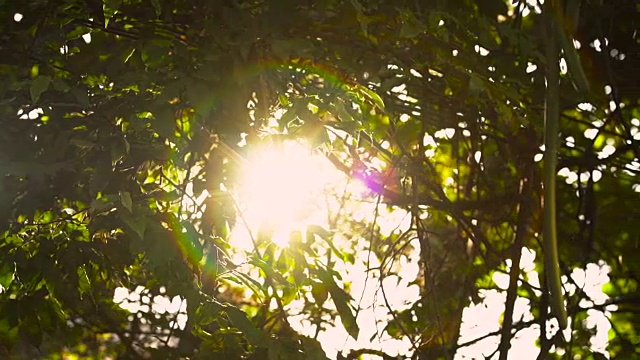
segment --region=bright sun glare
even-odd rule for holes
[[[241,172],[241,179],[238,194],[238,201],[245,227],[244,231],[250,232],[246,236],[256,236],[256,231],[267,231],[272,235],[272,240],[280,245],[286,245],[289,232],[309,224],[318,214],[326,187],[336,184],[343,176],[335,170],[327,159],[317,154],[302,143],[290,141],[262,148],[249,158]]]

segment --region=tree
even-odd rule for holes
[[[500,0],[431,2],[323,1],[33,1],[1,2],[0,71],[1,150],[0,234],[0,351],[8,358],[59,358],[66,352],[88,357],[304,359],[326,358],[319,341],[292,330],[289,305],[294,298],[304,299],[304,313],[321,329],[328,314],[337,315],[350,336],[358,338],[358,305],[334,265],[355,262],[357,240],[364,238],[382,266],[368,270],[381,281],[396,271],[391,264],[415,248],[420,254],[420,273],[414,281],[420,288],[420,299],[407,309],[387,309],[391,317],[382,332],[411,342],[410,359],[451,358],[465,346],[458,338],[464,308],[482,301],[483,290],[493,289],[507,295],[502,324],[496,353],[506,359],[514,333],[528,328],[539,330],[540,358],[603,357],[589,344],[593,330],[585,321],[588,312],[603,312],[612,324],[607,350],[611,358],[630,358],[640,353],[638,334],[638,193],[640,105],[637,44],[638,8],[633,2],[558,1],[543,5],[520,1],[513,5]],[[230,262],[230,230],[240,219],[229,190],[237,188],[237,168],[246,156],[266,142],[281,139],[304,139],[344,172],[369,184],[378,208],[407,211],[412,223],[406,232],[389,234],[341,216],[332,229],[311,226],[302,233],[293,233],[291,246],[279,249],[266,235],[256,239],[246,267]],[[567,339],[541,331],[563,315],[553,277],[537,286],[518,266],[524,248],[537,252],[536,271],[551,272],[554,262],[544,265],[542,254],[554,252],[542,238],[543,169],[541,163],[545,112],[559,116],[557,155],[548,150],[546,188],[557,181],[556,202],[543,205],[556,209],[559,266],[572,335]],[[177,327],[179,313],[128,312],[113,301],[114,290],[139,286],[147,298],[179,296],[186,304],[186,324]],[[607,303],[596,303],[576,284],[571,272],[596,263],[610,266]],[[516,299],[527,299],[533,321],[514,318]],[[383,351],[364,349],[338,355],[352,360],[365,353],[388,357]],[[509,274],[509,288],[500,290],[491,278],[497,273]],[[277,113],[276,135],[263,136],[272,114]],[[344,249],[335,246],[337,232],[352,240]]]

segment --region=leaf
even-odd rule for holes
[[[320,226],[316,225],[309,225],[307,228],[306,238],[308,243],[312,243],[314,240],[314,236],[317,235],[327,243],[332,251],[342,259],[340,260],[346,261],[345,257],[343,252],[336,248],[332,241],[330,232]]]
[[[90,101],[89,94],[87,89],[83,87],[73,87],[71,91],[74,94],[77,101],[80,106],[84,107],[88,107],[90,103]]]
[[[368,25],[370,21],[369,17],[364,14],[364,8],[362,4],[360,4],[358,0],[351,0],[351,5],[355,8],[356,12],[356,16],[357,20],[359,23],[363,34],[368,37]]]
[[[5,263],[0,269],[0,289],[7,289],[13,281],[14,279],[14,270],[12,267]]]
[[[355,122],[354,118],[353,117],[346,108],[343,102],[339,101],[334,104],[335,114],[339,119],[342,123],[346,123]]]
[[[325,268],[318,276],[322,281],[324,286],[328,289],[339,315],[340,315],[342,323],[350,336],[357,340],[359,329],[355,316],[352,311],[350,304],[351,299],[350,295],[337,285],[334,280],[334,276],[336,272]]]
[[[123,0],[103,0],[103,11],[105,22],[105,28],[107,27],[111,18],[117,13],[122,1]]]
[[[274,269],[271,264],[267,262],[262,259],[255,256],[252,256],[249,262],[250,263],[260,268],[264,273],[278,284],[285,286],[292,286],[292,284],[286,280],[282,273]]]
[[[162,106],[154,111],[154,118],[152,121],[151,125],[158,135],[170,139],[175,139],[175,133],[176,127],[175,112],[168,106]]]
[[[320,121],[307,121],[299,127],[295,133],[297,135],[299,135],[307,140],[308,142],[314,149],[324,144],[329,142],[329,139],[326,128],[324,127]]]
[[[385,106],[383,101],[382,99],[377,93],[370,89],[364,86],[359,85],[361,86],[358,86],[358,90],[367,98],[371,101],[382,110],[384,110]]]
[[[266,291],[262,285],[254,279],[248,275],[238,271],[233,271],[224,275],[224,277],[239,284],[243,284],[247,286],[250,290],[260,298],[266,297],[267,295]]]
[[[204,255],[204,249],[200,241],[200,235],[192,223],[188,221],[183,221],[179,223],[186,233],[182,235],[184,235],[183,241],[178,242],[179,247],[183,253],[187,254],[189,261],[195,263],[199,263],[202,259]],[[213,253],[217,254],[217,249],[214,249]]]
[[[138,236],[141,241],[142,239],[143,241],[147,223],[146,222],[146,216],[137,216],[130,214],[122,214],[121,212],[120,217],[125,224],[131,228]]]
[[[298,289],[293,285],[285,285],[282,289],[282,297],[281,295],[282,304],[286,306],[287,305],[291,303],[292,301],[298,297]]]
[[[318,225],[309,225],[307,228],[307,233],[310,234],[316,234],[326,241],[329,241],[331,237],[331,233],[322,227]]]
[[[421,34],[424,30],[424,28],[417,25],[416,23],[412,22],[404,22],[401,28],[400,33],[400,37],[407,38],[412,38],[417,36]]]
[[[327,286],[322,282],[313,282],[312,285],[312,290],[311,292],[313,297],[315,301],[318,306],[322,306],[328,297],[329,292]]]
[[[476,96],[481,94],[485,88],[483,79],[475,73],[471,73],[469,76],[468,89],[471,94]]]
[[[78,281],[79,287],[78,289],[80,294],[91,294],[92,290],[91,281],[89,278],[88,274],[84,265],[78,267]]]
[[[401,14],[402,20],[402,26],[400,30],[400,37],[405,38],[413,38],[423,33],[426,29],[425,25],[415,18],[415,16],[409,11],[405,11]]]
[[[215,321],[219,317],[219,313],[222,308],[221,304],[214,302],[207,302],[196,309],[195,315],[196,321],[198,325],[203,326],[210,324]]]
[[[351,337],[357,340],[359,332],[359,328],[355,317],[349,304],[350,300],[350,296],[334,282],[332,277],[330,277],[329,291],[338,312],[341,318],[341,322]]]
[[[67,83],[65,80],[58,78],[53,78],[52,81],[51,86],[53,86],[53,89],[62,92],[68,92],[71,88]]]
[[[94,214],[113,209],[114,205],[114,203],[108,198],[110,197],[105,195],[101,198],[95,199],[90,203],[90,212]]]
[[[250,344],[254,346],[258,346],[264,341],[265,337],[263,333],[257,328],[253,324],[247,317],[246,313],[234,306],[230,305],[225,305],[223,308],[227,314],[232,324],[245,335]]]
[[[186,98],[194,109],[196,113],[202,116],[208,116],[210,112],[214,109],[215,105],[211,91],[211,89],[206,83],[200,82],[195,82],[187,87],[186,92]]]
[[[289,128],[290,124],[297,118],[297,110],[296,112],[298,106],[294,105],[294,107],[286,111],[281,117],[278,121],[279,125],[279,130],[282,131]]]
[[[320,343],[315,339],[303,336],[300,340],[302,344],[304,351],[305,359],[312,360],[326,360],[327,357]]]
[[[30,76],[33,78],[37,77],[39,74],[39,68],[40,70],[39,64],[35,64],[31,67],[30,72]]]
[[[111,161],[114,165],[123,160],[129,153],[130,149],[130,145],[124,137],[120,137],[115,139],[111,144],[110,151],[111,157]]]
[[[48,89],[51,82],[51,77],[44,75],[39,75],[32,81],[30,89],[30,95],[33,102],[36,103],[39,99],[42,93]]]
[[[123,206],[130,212],[132,213],[133,212],[132,207],[132,201],[131,196],[129,192],[120,192],[120,201]]]

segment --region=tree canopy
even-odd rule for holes
[[[454,359],[482,339],[495,339],[494,350],[473,357],[507,359],[519,334],[533,330],[538,359],[631,359],[640,356],[640,180],[640,8],[636,1],[558,0],[537,1],[229,0],[58,0],[0,1],[0,358],[19,359],[115,358],[254,359],[356,359],[361,358]],[[375,215],[361,219],[346,208],[333,208],[330,223],[292,230],[288,246],[275,245],[268,229],[260,230],[248,251],[234,249],[231,233],[245,221],[236,199],[243,163],[267,146],[296,140],[330,161],[335,170],[368,186],[368,194],[336,194],[340,201],[370,202]],[[326,328],[341,327],[351,339],[363,338],[361,298],[341,269],[360,265],[387,305],[370,343],[382,338],[404,340],[408,347],[399,354],[380,345],[329,354],[317,335]],[[465,309],[482,303],[492,291],[504,299],[499,329],[462,341],[461,326]],[[391,306],[384,285],[389,277],[418,288],[418,299],[404,307]],[[607,272],[606,300],[595,299],[577,275],[595,268]],[[597,330],[587,318],[595,313],[609,320],[606,348],[595,349],[592,338]],[[380,220],[392,213],[404,213],[409,225],[387,232]],[[407,279],[401,268],[412,260],[419,264],[417,274]],[[520,264],[525,253],[535,254],[534,268],[525,271]],[[141,301],[138,309],[124,308],[117,296]],[[295,323],[302,317],[314,331],[303,334]],[[246,257],[242,264],[232,261],[238,251]],[[506,275],[508,286],[500,286],[495,278]],[[153,302],[165,301],[165,309],[155,308]],[[525,315],[515,310],[525,303]]]

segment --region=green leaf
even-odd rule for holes
[[[426,29],[425,25],[418,21],[412,13],[408,11],[401,15],[403,19],[402,26],[400,30],[400,37],[405,38],[413,38],[423,33]]]
[[[327,129],[323,126],[321,122],[312,120],[313,121],[307,121],[298,128],[295,134],[305,138],[308,142],[314,149],[324,144],[329,142],[329,138],[327,133]]]
[[[278,271],[273,268],[272,264],[267,262],[260,258],[252,256],[249,263],[253,264],[260,268],[263,272],[278,284],[286,286],[291,286],[292,284],[288,282],[282,274]]]
[[[90,204],[90,211],[93,213],[99,213],[105,211],[110,210],[114,207],[114,203],[109,199],[109,196],[102,196],[104,197],[98,199],[94,199]]]
[[[191,222],[187,221],[181,221],[179,226],[183,227],[186,232],[183,241],[178,242],[178,245],[182,252],[188,255],[189,260],[195,263],[199,263],[202,259],[204,255],[204,249],[200,241],[200,234]],[[213,249],[214,256],[217,256],[217,247]]]
[[[205,117],[215,108],[215,104],[213,94],[211,93],[211,89],[206,83],[200,82],[196,82],[189,85],[186,90],[186,98],[193,107],[198,115]]]
[[[51,77],[44,75],[39,75],[32,81],[30,89],[30,93],[31,99],[35,104],[39,99],[42,93],[48,89],[51,82]]]
[[[121,212],[120,217],[125,224],[133,230],[138,236],[140,240],[143,240],[147,224],[145,216],[138,216],[131,214],[122,214]]]
[[[122,1],[123,0],[103,0],[103,11],[105,22],[105,27],[107,27],[111,18],[117,13]]]
[[[259,297],[262,298],[267,296],[266,291],[262,285],[254,279],[248,275],[238,271],[233,271],[222,275],[226,278],[239,284],[243,284],[248,287],[251,291]]]
[[[355,316],[350,305],[351,298],[348,293],[337,285],[334,279],[334,275],[337,273],[329,269],[323,269],[318,275],[324,286],[328,289],[337,311],[341,318],[342,323],[350,336],[357,340],[359,329]]]
[[[281,117],[278,121],[279,123],[279,130],[282,131],[289,128],[290,124],[297,118],[296,106],[294,104],[294,107],[286,111]]]
[[[114,140],[111,144],[110,151],[112,164],[116,164],[123,159],[129,154],[130,150],[130,145],[125,137],[121,137]]]
[[[175,137],[176,123],[174,110],[169,106],[162,106],[154,112],[154,117],[151,124],[152,128],[162,137],[170,139],[174,139]]]
[[[318,225],[309,225],[307,228],[307,234],[315,234],[326,241],[329,241],[331,238],[331,233],[322,227]]]
[[[121,203],[128,211],[132,213],[133,212],[132,207],[132,200],[131,196],[129,192],[120,192],[120,199]]]
[[[332,241],[332,236],[330,232],[320,226],[316,225],[309,225],[307,228],[306,238],[308,243],[314,242],[314,236],[317,235],[327,243],[332,251],[337,255],[344,261],[346,261],[343,252],[336,248]]]
[[[31,78],[35,78],[39,75],[39,71],[40,69],[39,64],[35,64],[31,67],[30,72],[30,74]]]
[[[364,86],[359,85],[358,90],[367,98],[372,102],[379,108],[384,111],[385,107],[384,103],[382,99],[377,93],[370,89]]]
[[[291,303],[291,301],[292,301],[298,297],[298,291],[296,287],[292,285],[285,285],[282,289],[282,297],[281,295],[282,304],[286,306],[287,305]]]
[[[210,324],[218,319],[220,311],[223,309],[220,303],[214,302],[208,302],[198,307],[195,313],[195,318],[198,325],[203,326]]]
[[[258,346],[264,341],[265,337],[263,333],[257,328],[253,324],[247,317],[246,313],[234,306],[230,305],[225,305],[223,308],[227,314],[232,324],[245,335],[250,344],[254,346]]]
[[[328,297],[329,291],[327,286],[322,282],[313,282],[312,285],[312,297],[313,295],[315,301],[318,306],[322,306],[327,299]]]
[[[329,285],[329,289],[330,293],[339,315],[340,315],[342,323],[350,336],[357,340],[359,332],[359,328],[357,324],[356,318],[351,308],[349,303],[351,299],[348,293],[347,293],[342,289],[331,279],[331,283]]]
[[[79,104],[83,107],[87,107],[90,105],[90,101],[89,94],[87,89],[82,87],[73,87],[71,91],[73,92],[75,96],[78,103]]]
[[[362,32],[366,37],[368,34],[368,25],[370,22],[369,18],[364,13],[364,8],[362,4],[360,4],[358,0],[351,0],[351,5],[355,8],[356,12],[356,17],[361,27]]]
[[[85,266],[83,265],[78,268],[78,281],[79,287],[78,289],[80,294],[91,294],[92,290],[91,281],[86,270]]]
[[[304,351],[305,359],[310,360],[326,360],[327,358],[325,353],[320,343],[315,339],[307,337],[301,337],[300,341],[301,341]]]
[[[58,78],[53,78],[52,81],[51,85],[53,89],[61,92],[68,92],[71,88],[67,83],[65,80]]]
[[[0,269],[0,289],[7,289],[10,285],[14,279],[14,271],[12,267],[7,264],[3,264],[3,265]]]
[[[355,122],[353,117],[351,113],[347,110],[344,104],[344,102],[340,101],[339,101],[334,104],[335,113],[338,117],[342,123],[346,123]]]

